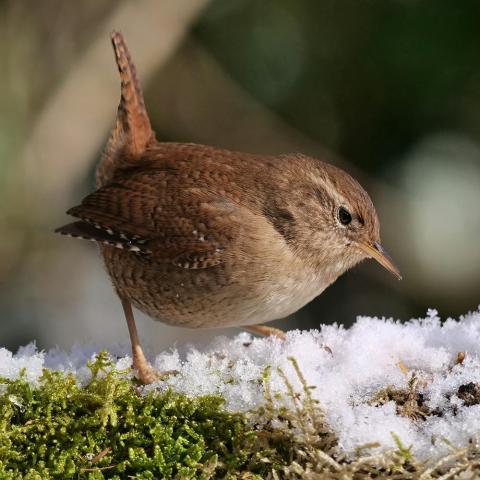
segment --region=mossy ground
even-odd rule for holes
[[[341,479],[358,478],[411,479],[454,478],[462,473],[466,479],[480,476],[480,449],[475,444],[461,450],[452,448],[451,455],[434,465],[419,462],[397,438],[397,450],[375,455],[368,454],[375,445],[361,446],[356,459],[347,458],[339,448],[336,436],[327,425],[320,405],[315,401],[294,360],[292,362],[303,385],[303,392],[295,392],[281,371],[293,408],[281,407],[270,391],[268,368],[264,374],[265,404],[260,410],[241,415],[225,412],[221,398],[212,396],[191,398],[172,392],[142,394],[139,387],[122,373],[115,371],[107,354],[102,353],[89,366],[93,376],[86,386],[80,386],[74,376],[45,370],[38,385],[32,386],[23,378],[13,381],[0,378],[0,479],[46,480],[51,479],[208,479],[212,478],[269,479]],[[412,382],[408,400],[415,399]]]

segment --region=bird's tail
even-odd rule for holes
[[[111,179],[116,169],[126,162],[131,164],[131,160],[139,157],[144,153],[149,143],[153,140],[154,136],[144,102],[143,94],[137,78],[136,69],[133,63],[125,41],[121,33],[113,31],[111,35],[112,44],[121,80],[121,99],[118,107],[116,123],[111,133],[97,171],[97,186],[102,186]]]

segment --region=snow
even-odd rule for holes
[[[350,455],[358,446],[378,441],[383,449],[394,448],[393,431],[405,446],[413,445],[413,452],[421,459],[438,457],[451,451],[444,439],[457,447],[463,447],[470,441],[480,442],[480,404],[467,405],[457,395],[460,385],[480,384],[480,312],[469,313],[456,321],[450,318],[442,323],[435,310],[429,310],[425,319],[417,319],[402,323],[391,319],[360,317],[350,329],[335,325],[323,325],[317,330],[288,332],[285,342],[275,338],[254,338],[245,332],[232,338],[217,337],[205,348],[188,346],[161,353],[152,362],[159,371],[176,370],[177,374],[146,388],[162,390],[169,387],[189,395],[220,394],[225,398],[227,408],[232,411],[247,411],[264,403],[262,376],[269,366],[272,392],[286,392],[286,387],[277,368],[282,369],[298,392],[303,390],[289,357],[295,358],[308,384],[317,387],[312,391],[325,411],[327,420],[338,436],[341,447]],[[13,354],[5,349],[0,349],[0,376],[16,378],[25,367],[28,380],[35,384],[44,367],[74,372],[82,384],[89,379],[89,371],[85,365],[101,348],[97,345],[75,345],[69,353],[56,349],[46,352],[38,351],[33,343]],[[429,410],[437,412],[423,420],[400,416],[392,400],[380,406],[372,404],[372,397],[387,386],[407,389],[414,372],[416,376],[418,391],[422,393]],[[127,370],[131,363],[127,346],[108,348],[117,360],[117,368]],[[456,361],[459,352],[466,353],[462,364]],[[284,395],[278,402],[289,402],[288,396]]]

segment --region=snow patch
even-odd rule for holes
[[[435,310],[429,310],[425,319],[417,319],[404,323],[390,319],[361,317],[348,329],[335,325],[324,325],[317,330],[288,332],[286,341],[270,338],[255,338],[244,332],[232,338],[216,337],[209,346],[200,350],[191,345],[161,353],[152,362],[159,371],[176,370],[177,374],[146,388],[163,390],[170,387],[187,395],[219,394],[225,398],[226,408],[232,411],[248,411],[264,403],[262,376],[269,366],[272,393],[286,393],[286,387],[278,370],[283,370],[299,393],[302,388],[289,357],[295,358],[308,384],[314,386],[313,394],[320,402],[329,423],[338,436],[341,447],[350,454],[363,444],[379,441],[382,449],[395,448],[392,432],[397,435],[405,446],[413,445],[413,451],[420,459],[440,457],[450,451],[444,439],[459,448],[471,441],[480,442],[480,405],[459,397],[459,389],[478,384],[480,390],[480,312],[471,313],[457,320],[449,319],[442,323]],[[33,343],[13,354],[5,349],[0,349],[0,376],[15,379],[25,370],[28,381],[36,383],[44,368],[73,372],[83,384],[91,375],[85,364],[101,349],[97,346],[75,345],[69,353],[56,349],[41,353]],[[414,373],[417,380],[417,388],[430,414],[425,419],[400,416],[393,400],[377,406],[371,399],[384,388],[408,389]],[[117,369],[127,370],[131,364],[128,347],[117,347],[108,349],[117,359]],[[458,352],[465,352],[464,362],[458,363]]]

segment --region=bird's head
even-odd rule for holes
[[[382,246],[380,239],[380,223],[374,206],[369,196],[359,183],[344,171],[336,167],[302,155],[289,156],[288,168],[294,169],[295,174],[289,173],[290,185],[285,187],[289,190],[287,205],[276,215],[284,219],[278,225],[290,246],[301,256],[307,259],[327,274],[335,278],[364,259],[373,258],[400,280],[401,276],[398,268]]]

